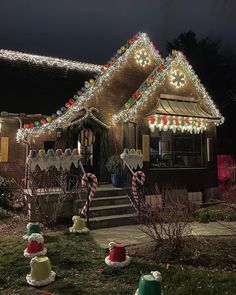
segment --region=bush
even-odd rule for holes
[[[106,167],[109,172],[113,174],[120,174],[121,161],[119,156],[117,155],[114,155],[110,156],[106,164]]]
[[[0,220],[6,218],[10,216],[10,213],[6,210],[0,207]]]
[[[201,208],[196,211],[196,217],[197,221],[204,223],[208,223],[206,222],[221,220],[230,221],[230,214],[220,209],[219,209]]]
[[[3,209],[8,209],[12,208],[13,202],[13,184],[11,179],[0,176],[0,207],[5,208]]]

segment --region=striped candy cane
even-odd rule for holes
[[[138,179],[142,186],[143,184],[144,186],[145,179],[145,175],[142,171],[138,171],[134,173],[132,179],[132,189],[133,199],[135,203],[136,208],[137,207],[139,203],[139,198],[137,190],[137,181]]]
[[[97,188],[97,179],[95,175],[91,173],[85,173],[82,178],[81,184],[82,182],[82,187],[86,187],[87,185],[88,178],[90,178],[94,181],[93,182],[89,196],[89,204],[90,204]],[[87,203],[86,201],[86,203],[83,208],[82,207],[81,214],[82,214],[86,216],[87,216],[88,201]]]

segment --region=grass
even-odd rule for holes
[[[52,268],[57,274],[56,281],[48,286],[39,288],[34,288],[28,285],[25,280],[25,275],[30,272],[29,260],[23,257],[23,251],[26,246],[26,242],[21,237],[13,235],[0,238],[0,294],[8,295],[17,294],[42,294],[42,291],[47,291],[55,294],[68,295],[72,294],[91,295],[107,295],[112,294],[119,295],[134,294],[141,274],[148,273],[152,270],[158,270],[162,273],[163,279],[163,290],[165,295],[187,295],[194,294],[209,295],[226,294],[231,295],[236,294],[236,276],[235,272],[200,269],[189,266],[180,265],[174,266],[168,266],[165,264],[158,264],[152,261],[133,257],[130,265],[124,269],[114,270],[106,266],[104,262],[107,251],[99,248],[90,235],[74,235],[59,231],[45,234],[45,245],[48,250],[48,256],[51,260]]]

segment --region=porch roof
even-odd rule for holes
[[[186,98],[172,97],[165,98],[167,97],[161,97],[158,104],[156,108],[151,114],[168,115],[175,116],[199,118],[215,120],[219,120],[222,118],[213,116],[204,110],[203,109],[198,101],[195,100],[190,98]]]

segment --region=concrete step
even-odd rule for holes
[[[98,188],[95,193],[95,197],[101,197],[116,196],[125,195],[127,194],[126,190],[118,188],[112,188],[106,189]]]
[[[89,225],[90,229],[106,228],[111,227],[119,226],[123,225],[138,224],[138,215],[135,213],[131,214],[127,214],[115,215],[96,217],[90,218],[90,223]]]
[[[136,212],[131,204],[123,204],[119,205],[115,204],[117,205],[100,206],[92,207],[90,209],[90,218],[102,216],[117,215],[132,213]]]
[[[117,205],[126,204],[130,204],[130,203],[129,199],[127,195],[120,195],[120,196],[98,197],[94,197],[91,203],[91,208],[93,207],[102,206]]]

